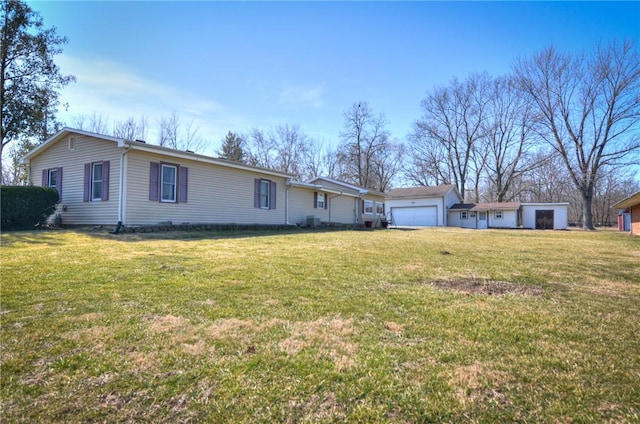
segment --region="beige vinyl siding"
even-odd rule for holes
[[[120,172],[120,157],[122,150],[118,148],[115,142],[76,134],[64,137],[51,145],[30,161],[30,184],[38,186],[42,185],[42,173],[43,169],[62,167],[62,198],[56,213],[62,214],[62,224],[75,225],[112,225],[117,223],[119,176]],[[110,160],[109,200],[84,202],[84,164],[88,163]],[[69,137],[73,137],[73,149],[70,149]],[[62,205],[66,205],[67,210],[63,211]]]
[[[133,150],[127,155],[126,176],[127,185],[126,196],[126,212],[125,225],[147,225],[170,221],[175,224],[185,223],[258,224],[285,224],[285,179],[281,177],[269,176],[254,172],[183,159],[171,158],[151,153]],[[188,167],[188,194],[187,203],[168,203],[149,200],[150,162],[163,162]],[[254,178],[263,178],[276,182],[276,209],[268,210],[254,208]]]
[[[328,209],[318,209],[314,208],[314,194],[315,190],[297,187],[289,187],[289,223],[305,226],[307,225],[307,217],[312,215],[319,218],[323,222],[328,222]]]
[[[361,200],[357,198],[348,196],[329,194],[331,213],[331,221],[335,223],[354,224],[356,220],[355,216],[356,203]]]

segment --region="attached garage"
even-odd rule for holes
[[[447,210],[450,206],[459,202],[461,198],[456,189],[453,185],[442,185],[440,186],[426,186],[420,187],[398,188],[390,190],[387,194],[386,204],[388,213],[387,216],[393,226],[421,227],[440,226],[447,226]]]
[[[392,225],[399,226],[438,226],[437,213],[437,206],[421,206],[419,207],[391,207],[391,213]]]

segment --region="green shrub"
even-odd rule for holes
[[[54,188],[30,186],[2,186],[0,189],[1,210],[0,211],[0,229],[4,231],[9,230],[13,230],[32,229],[39,224],[43,224],[50,215],[54,212],[59,200],[58,192]]]

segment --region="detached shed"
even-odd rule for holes
[[[561,203],[521,203],[522,223],[522,227],[529,229],[549,229],[562,230],[567,228],[568,224],[568,201]]]

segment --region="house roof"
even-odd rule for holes
[[[322,192],[354,197],[359,197],[359,193],[357,193],[351,190],[345,191],[325,186],[321,184],[315,184],[296,181],[291,180],[287,184],[292,187],[296,187],[310,189]]]
[[[639,191],[626,198],[621,200],[613,205],[612,204],[612,208],[621,209],[625,209],[629,207],[632,207],[640,205],[640,191]]]
[[[461,203],[453,205],[449,210],[464,210],[477,211],[500,210],[515,210],[519,209],[521,204],[518,202],[492,202],[490,203]]]
[[[412,198],[435,197],[441,197],[445,195],[455,187],[449,184],[444,185],[432,186],[426,186],[402,188],[397,188],[390,190],[387,194],[393,198]]]
[[[216,158],[188,151],[183,151],[150,144],[143,141],[133,141],[71,128],[65,127],[56,134],[29,152],[21,158],[21,163],[27,163],[33,158],[45,151],[51,146],[65,137],[74,134],[82,135],[117,143],[118,147],[127,149],[143,151],[168,156],[174,158],[180,158],[232,168],[254,171],[259,173],[287,178],[293,178],[292,174],[282,172],[266,168],[258,167],[242,163],[220,158]]]
[[[386,194],[378,191],[369,189],[327,177],[316,177],[306,182],[309,184],[313,184],[319,181],[325,181],[345,188],[346,189],[355,191],[362,195],[367,194],[375,195],[384,197],[388,197]]]

